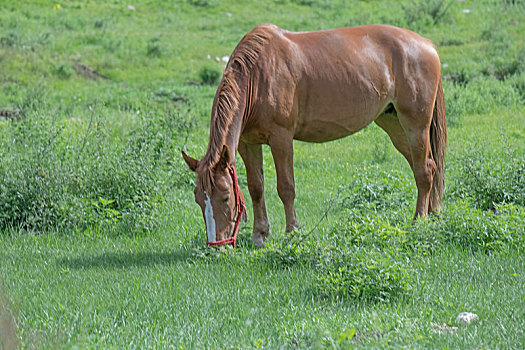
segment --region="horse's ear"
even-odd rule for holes
[[[224,145],[222,150],[221,153],[219,161],[217,164],[218,167],[222,169],[224,169],[228,167],[230,163],[231,157],[230,150],[228,146],[226,145]]]
[[[185,161],[190,169],[191,170],[195,172],[198,166],[198,161],[195,159],[189,156],[183,151],[181,150],[182,155]]]

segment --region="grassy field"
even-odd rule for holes
[[[525,5],[521,0],[443,1],[439,0],[375,1],[280,0],[270,1],[191,0],[167,1],[0,1],[0,348],[139,349],[365,348],[522,349],[525,345]],[[201,213],[193,199],[194,177],[180,156],[181,149],[198,158],[206,151],[211,104],[226,57],[249,29],[266,21],[291,30],[304,31],[383,22],[410,28],[433,40],[441,56],[449,136],[447,153],[445,207],[442,215],[412,222],[416,190],[409,166],[380,129],[373,125],[348,138],[324,144],[295,143],[296,205],[302,229],[291,240],[284,232],[284,211],[276,190],[275,171],[269,149],[264,147],[267,207],[273,233],[264,249],[255,249],[251,242],[251,202],[247,195],[249,222],[241,226],[237,249],[218,250],[205,247],[205,231]],[[475,312],[480,318],[471,325],[456,324],[456,316],[462,311]],[[241,161],[238,169],[241,189],[247,194],[245,169]]]

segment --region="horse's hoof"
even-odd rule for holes
[[[298,223],[297,224],[291,225],[287,225],[285,231],[285,233],[292,233],[296,231],[300,231],[301,227]]]
[[[255,246],[255,247],[260,248],[264,248],[265,246],[264,240],[262,236],[257,236],[259,237],[252,237],[252,240]]]

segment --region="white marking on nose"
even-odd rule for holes
[[[205,193],[206,197],[205,202],[205,214],[206,228],[208,240],[208,242],[216,242],[216,234],[215,221],[213,215],[213,209],[211,203],[211,201],[207,193]]]

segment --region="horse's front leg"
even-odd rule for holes
[[[294,204],[295,194],[294,174],[293,165],[293,138],[290,132],[286,129],[274,130],[274,132],[269,139],[269,143],[274,160],[277,178],[277,188],[279,196],[284,205],[286,220],[286,232],[290,232],[299,227]]]
[[[262,146],[259,144],[247,144],[241,141],[239,144],[238,150],[244,162],[246,168],[248,187],[253,206],[254,219],[252,239],[256,247],[263,247],[266,239],[270,234],[270,229],[264,197],[264,182],[263,165]]]

